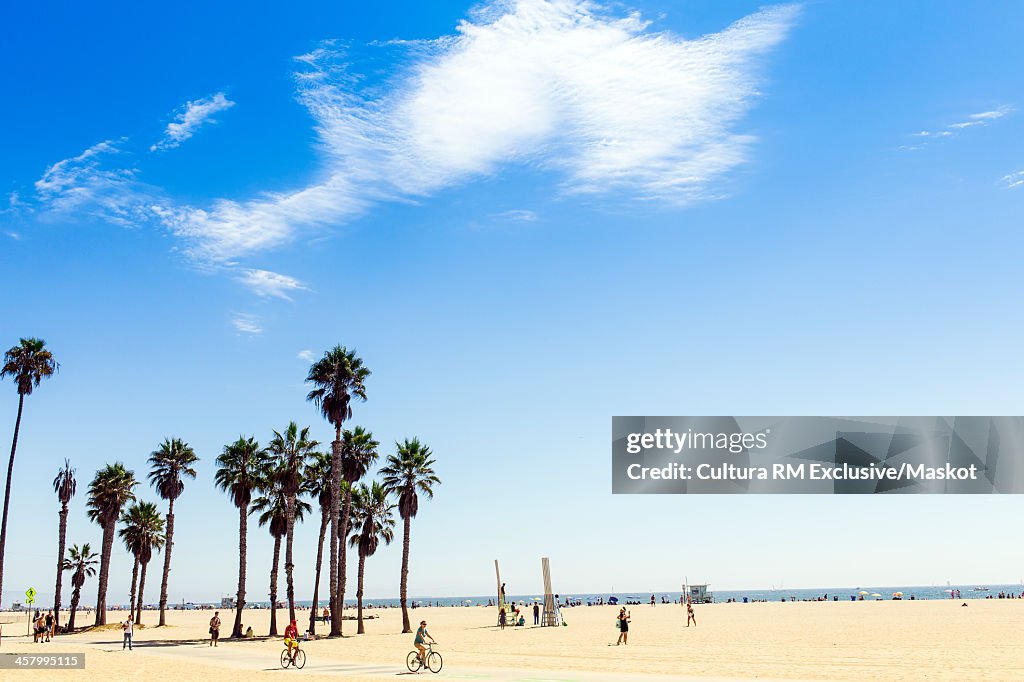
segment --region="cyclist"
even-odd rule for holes
[[[284,637],[284,643],[288,649],[290,658],[294,663],[295,654],[299,647],[298,637],[299,637],[296,620],[291,620],[290,624],[285,628]]]
[[[415,636],[414,643],[415,648],[419,651],[419,657],[422,665],[426,666],[426,661],[425,657],[426,653],[426,649],[425,645],[428,637],[432,644],[436,644],[436,640],[431,636],[427,630],[427,623],[424,619],[420,624]]]

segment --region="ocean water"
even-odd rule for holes
[[[828,600],[850,601],[852,597],[859,598],[861,590],[867,592],[865,600],[877,599],[872,594],[880,594],[882,599],[891,600],[895,592],[903,592],[903,600],[910,600],[912,596],[919,600],[951,599],[948,590],[960,590],[960,600],[984,599],[990,596],[996,598],[1000,592],[1014,594],[1019,598],[1024,591],[1024,584],[993,584],[986,585],[892,586],[863,586],[807,589],[728,590],[716,591],[711,589],[715,602],[725,602],[731,598],[741,603],[745,597],[750,601],[813,601],[827,595]],[[627,601],[639,601],[644,604],[649,604],[651,592],[637,591],[621,591],[612,593],[569,592],[559,593],[560,603],[569,598],[585,606],[602,598],[606,604],[611,596],[617,597],[621,604]],[[487,605],[489,600],[494,601],[496,596],[473,595],[456,597],[410,597],[410,603],[414,602],[422,607],[429,606],[451,607],[460,606],[470,607]],[[400,606],[398,599],[364,599],[364,606],[395,608]],[[515,595],[508,595],[507,600],[529,604],[543,596],[542,592]],[[677,603],[681,592],[654,592],[657,603],[661,603],[662,597]],[[309,600],[296,603],[308,609]],[[354,601],[346,599],[346,604],[354,606]],[[326,605],[326,601],[321,601],[321,607]]]

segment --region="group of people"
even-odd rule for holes
[[[55,636],[56,630],[56,619],[50,610],[43,616],[40,611],[36,611],[33,623],[33,639],[34,643],[49,642]]]

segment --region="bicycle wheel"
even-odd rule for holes
[[[427,658],[427,666],[432,673],[438,673],[441,671],[443,663],[441,655],[436,652],[431,652]]]
[[[302,649],[297,650],[293,661],[293,665],[298,669],[302,669],[304,667],[306,660],[306,655]]]
[[[410,672],[418,672],[422,665],[420,660],[418,651],[414,650],[407,655],[407,661],[406,659],[407,667]]]
[[[286,647],[282,652],[280,658],[280,663],[282,668],[287,669],[291,663],[291,658],[289,652]]]

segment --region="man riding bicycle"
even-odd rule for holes
[[[419,651],[419,660],[425,667],[426,663],[425,654],[426,656],[426,640],[429,639],[432,644],[436,644],[436,640],[430,635],[426,628],[428,623],[424,620],[422,620],[415,636],[414,643],[415,648]]]
[[[291,620],[290,624],[285,628],[284,635],[284,643],[288,650],[291,658],[294,662],[295,653],[299,647],[297,624],[296,620]]]

